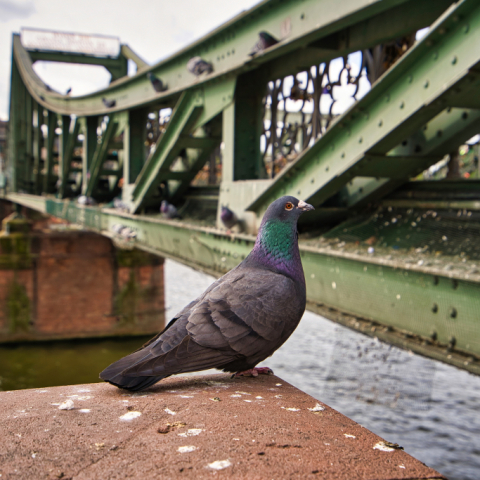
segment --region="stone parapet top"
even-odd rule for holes
[[[211,478],[215,477],[257,479],[309,478],[334,479],[431,479],[444,477],[353,421],[275,376],[232,379],[226,374],[204,376],[182,376],[166,379],[144,392],[131,393],[104,383],[0,392],[0,479],[132,479]]]

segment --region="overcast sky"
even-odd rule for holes
[[[121,43],[126,43],[140,56],[149,63],[153,64],[192,42],[241,12],[252,7],[258,0],[99,0],[0,0],[0,119],[4,120],[8,118],[12,48],[11,43],[13,33],[20,32],[21,27],[30,27],[69,32],[110,35],[119,37]],[[97,89],[108,84],[109,74],[101,67],[52,64],[46,65],[37,64],[36,71],[48,84],[62,93],[72,86],[72,95],[80,95]]]

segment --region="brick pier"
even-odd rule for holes
[[[156,333],[164,327],[164,290],[163,259],[136,249],[124,250],[115,247],[110,239],[88,231],[76,231],[47,217],[16,219],[14,213],[3,219],[3,229],[0,235],[0,342],[9,342],[128,335],[135,334],[143,335]]]

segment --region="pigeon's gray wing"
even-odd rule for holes
[[[303,313],[302,294],[290,278],[267,270],[245,269],[237,271],[235,276],[231,277],[229,282],[220,283],[192,309],[187,326],[187,330],[195,342],[205,347],[234,352],[245,357],[254,357],[265,354],[265,358],[280,346],[296,327]]]
[[[162,341],[151,345],[147,358],[122,372],[126,376],[137,376],[146,375],[153,376],[200,370],[208,368],[221,368],[235,361],[243,361],[247,364],[257,363],[273,353],[288,337],[297,325],[303,313],[301,298],[297,298],[297,290],[293,281],[287,277],[268,271],[253,269],[231,271],[225,280],[213,285],[196,303],[190,311],[178,319],[172,328],[177,339],[187,333],[177,346],[165,353],[165,343],[168,330],[160,337]]]

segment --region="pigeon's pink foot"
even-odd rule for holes
[[[268,367],[256,367],[251,369],[239,372],[238,372],[231,377],[234,378],[232,377],[248,376],[257,377],[259,374],[272,375],[274,374],[273,370],[272,370]]]

